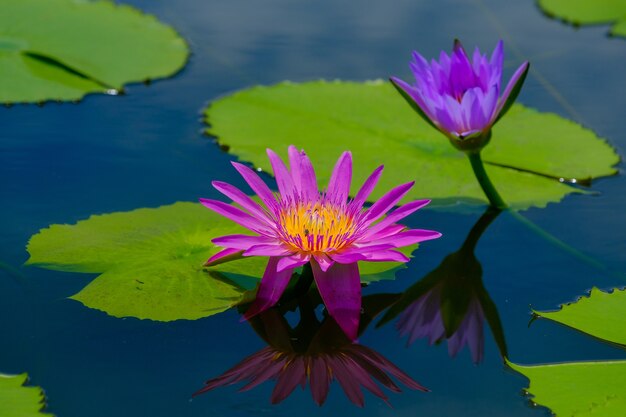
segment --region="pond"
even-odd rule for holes
[[[477,293],[490,309],[483,327],[484,351],[472,341],[451,358],[447,341],[431,344],[421,336],[412,343],[397,330],[398,319],[377,327],[383,312],[359,335],[359,344],[381,355],[430,391],[425,393],[400,382],[401,394],[383,388],[392,407],[376,396],[366,392],[364,408],[357,408],[334,380],[322,409],[312,400],[310,391],[298,389],[276,406],[269,401],[276,382],[266,382],[246,392],[238,392],[244,383],[216,388],[192,399],[191,395],[205,384],[268,345],[263,339],[295,337],[281,326],[298,323],[298,313],[284,309],[286,323],[277,314],[259,317],[252,325],[241,321],[236,309],[196,320],[156,321],[114,317],[70,299],[97,276],[23,266],[29,255],[25,248],[31,236],[52,224],[73,224],[94,215],[221,196],[210,184],[215,179],[245,186],[229,162],[238,159],[204,133],[203,107],[221,97],[252,86],[325,79],[362,81],[411,76],[407,64],[414,49],[431,58],[450,48],[454,37],[489,52],[500,38],[505,43],[505,80],[526,59],[533,65],[517,101],[542,112],[552,112],[589,128],[624,156],[626,137],[623,127],[626,105],[626,56],[624,39],[606,37],[608,25],[575,28],[544,16],[533,1],[461,0],[422,1],[306,1],[266,0],[263,4],[240,0],[226,2],[193,0],[126,0],[130,4],[174,27],[189,44],[192,53],[186,67],[170,79],[127,86],[122,96],[89,95],[78,103],[50,103],[0,108],[0,194],[3,202],[0,212],[0,372],[10,374],[29,373],[30,383],[45,388],[47,411],[61,417],[317,415],[323,412],[333,415],[505,416],[512,417],[550,415],[546,408],[534,406],[523,392],[529,381],[503,364],[502,353],[516,364],[625,359],[624,350],[548,320],[532,320],[532,310],[554,310],[595,288],[606,289],[626,286],[626,181],[620,161],[617,175],[594,180],[588,194],[570,194],[557,204],[480,219],[484,209],[423,209],[406,219],[407,226],[440,231],[444,237],[424,243],[393,280],[382,280],[363,288],[365,314],[386,306],[417,283],[442,287],[454,267],[472,276],[462,294]],[[462,260],[445,258],[461,249],[467,238],[475,240],[475,261],[468,250]],[[319,329],[313,319],[297,336],[301,342]],[[321,308],[314,296],[300,312],[319,315]],[[405,181],[416,180],[415,190],[420,190],[420,165]],[[539,233],[520,219],[520,214],[545,232]],[[263,322],[280,334],[266,335]],[[456,263],[442,271],[441,262]],[[386,173],[394,171],[394,163],[386,165]],[[325,343],[342,345],[330,337]]]

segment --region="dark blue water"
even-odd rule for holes
[[[7,373],[29,372],[33,384],[45,387],[50,411],[61,417],[303,415],[355,413],[359,415],[482,416],[543,416],[548,412],[530,407],[520,393],[526,379],[505,369],[490,333],[486,328],[484,363],[473,365],[467,348],[450,360],[445,344],[432,347],[422,340],[407,348],[392,325],[368,329],[360,339],[433,391],[429,393],[410,391],[391,396],[393,409],[369,394],[363,411],[353,406],[335,383],[322,412],[311,400],[309,393],[298,390],[278,407],[269,404],[272,383],[240,395],[233,387],[219,389],[191,400],[190,395],[202,384],[266,345],[233,311],[205,319],[167,323],[113,318],[66,299],[92,280],[93,276],[20,267],[27,258],[25,244],[31,235],[52,223],[73,223],[92,214],[151,207],[201,197],[218,197],[209,182],[216,177],[240,184],[228,162],[232,159],[201,133],[200,108],[213,99],[250,85],[324,78],[362,80],[408,75],[407,63],[414,48],[431,57],[449,48],[454,37],[490,50],[500,37],[506,41],[508,74],[525,58],[533,67],[519,100],[528,106],[560,114],[595,130],[623,155],[626,148],[623,120],[626,107],[626,40],[605,38],[606,27],[574,29],[543,17],[531,1],[466,0],[420,1],[269,1],[137,0],[128,2],[175,26],[191,45],[193,54],[187,67],[176,77],[149,85],[130,85],[124,97],[90,96],[80,103],[0,108],[0,261],[7,265],[0,273],[0,371]],[[530,308],[551,309],[597,285],[602,288],[626,285],[626,215],[626,181],[622,175],[594,182],[595,196],[569,196],[561,203],[523,213],[547,231],[608,267],[613,273],[604,272],[549,244],[506,213],[498,217],[480,240],[476,253],[483,266],[483,281],[500,313],[511,360],[520,364],[591,359],[624,358],[624,352],[550,322],[538,321],[528,327]],[[438,265],[446,255],[458,249],[478,216],[422,211],[411,217],[409,225],[442,231],[446,237],[423,245],[409,266],[395,280],[370,287],[366,292],[401,292]]]

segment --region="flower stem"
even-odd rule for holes
[[[489,201],[490,205],[495,208],[502,210],[507,208],[506,204],[502,199],[490,180],[484,168],[480,153],[481,152],[467,152],[467,154],[476,178]]]
[[[487,229],[492,222],[498,217],[502,210],[489,206],[472,228],[465,240],[460,251],[458,252],[464,251],[473,254],[475,250],[477,244],[482,235]]]

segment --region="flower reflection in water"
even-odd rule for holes
[[[446,257],[439,266],[403,293],[399,300],[389,310],[378,325],[384,324],[398,316],[397,328],[400,334],[408,337],[407,345],[414,343],[417,339],[426,338],[430,344],[438,344],[447,339],[449,355],[453,357],[465,346],[469,348],[473,361],[478,364],[483,359],[484,341],[484,333],[483,326],[485,319],[490,327],[502,356],[506,356],[506,345],[500,320],[495,305],[482,284],[482,267],[473,252],[481,235],[501,211],[489,208],[474,226],[460,249]]]
[[[342,331],[332,317],[326,316],[320,323],[314,311],[319,302],[313,301],[309,294],[299,299],[300,320],[297,326],[291,328],[283,315],[290,307],[272,308],[251,319],[250,323],[256,331],[269,345],[248,357],[221,375],[206,382],[206,386],[194,394],[194,396],[216,388],[246,382],[239,391],[247,391],[269,380],[277,380],[271,396],[271,403],[276,404],[288,397],[299,384],[304,389],[308,382],[314,402],[321,405],[325,402],[333,380],[337,381],[350,401],[361,408],[364,404],[363,388],[388,403],[388,398],[382,387],[394,392],[401,392],[400,388],[391,376],[410,389],[428,391],[390,361],[372,349],[351,341]],[[360,335],[374,317],[397,298],[392,295],[371,295],[363,298],[363,313],[359,330]]]
[[[480,304],[476,298],[470,298],[467,310],[458,328],[447,331],[444,325],[441,306],[442,295],[439,287],[435,287],[414,302],[401,314],[397,327],[402,336],[408,336],[408,345],[412,344],[416,339],[428,338],[430,344],[440,343],[443,339],[448,339],[448,349],[450,356],[454,357],[465,345],[469,346],[473,361],[477,363],[481,361],[483,356],[483,326],[484,314]]]

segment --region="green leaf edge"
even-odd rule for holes
[[[43,412],[47,405],[46,401],[46,397],[44,391],[41,387],[37,386],[30,386],[26,385],[29,379],[27,373],[24,373],[15,375],[5,374],[0,372],[0,378],[13,379],[18,379],[18,383],[19,387],[31,391],[36,390],[39,398],[39,403],[40,407],[37,412],[37,415],[53,417],[53,414]],[[0,404],[0,408],[2,407]]]
[[[528,380],[528,386],[523,390],[529,402],[533,405],[538,405],[549,410],[551,415],[556,416],[556,415],[548,405],[543,404],[544,398],[540,396],[539,400],[532,390],[533,388],[532,379],[523,372],[523,370],[530,370],[538,368],[556,368],[561,367],[584,366],[624,365],[626,365],[626,360],[618,360],[604,361],[596,360],[576,362],[569,362],[553,363],[530,365],[522,365],[511,362],[508,358],[504,358],[505,365]]]
[[[555,316],[571,305],[575,305],[584,300],[590,300],[592,296],[600,294],[605,295],[609,295],[618,292],[624,292],[626,295],[626,287],[622,288],[611,288],[610,290],[604,291],[594,286],[587,293],[580,296],[575,300],[570,302],[560,304],[559,308],[557,310],[543,311],[532,309],[530,310],[536,317],[548,320],[557,324],[574,330],[580,333],[584,334],[602,342],[619,347],[624,347],[626,344],[608,340],[585,331],[556,319]]]
[[[127,81],[121,85],[112,87],[123,93],[126,85],[149,83],[173,77],[180,73],[185,68],[189,62],[191,54],[190,44],[179,32],[174,26],[159,19],[155,14],[147,13],[138,7],[130,4],[117,2],[109,0],[87,0],[92,3],[99,2],[110,3],[115,9],[126,9],[138,14],[147,19],[150,19],[153,23],[161,25],[168,28],[177,39],[178,41],[182,42],[185,48],[185,56],[178,66],[174,68],[166,74],[160,75],[153,78],[146,78]]]
[[[558,13],[546,7],[542,0],[536,0],[537,6],[544,15],[550,19],[557,20],[575,28],[582,26],[592,27],[595,26],[610,26],[607,36],[614,37],[626,38],[626,15],[621,17],[586,23],[563,17]]]
[[[234,157],[237,162],[250,165],[257,171],[263,172],[272,177],[272,173],[252,162],[257,155],[246,151],[241,151],[235,146],[237,150],[233,151],[233,145],[215,132],[210,116],[211,109],[214,103],[228,97],[233,97],[251,90],[279,88],[284,85],[317,84],[321,83],[330,84],[357,84],[376,85],[385,84],[387,80],[380,78],[361,81],[347,80],[337,78],[332,79],[320,78],[298,82],[284,80],[271,84],[257,84],[228,92],[211,100],[201,110],[204,127],[203,131],[205,135],[218,144],[223,151]],[[432,198],[431,203],[423,208],[436,211],[472,214],[482,211],[487,204],[487,200],[477,199],[470,197],[452,196],[440,198]],[[533,107],[522,105],[523,107],[542,114],[551,114],[579,127],[590,131],[596,134],[597,139],[609,147],[613,155],[613,159],[608,167],[606,172],[589,178],[589,180],[598,180],[619,175],[619,170],[617,166],[622,160],[621,156],[607,138],[598,135],[590,128],[584,126],[576,121],[564,118],[553,112],[542,112]],[[517,208],[512,207],[508,209],[520,212],[535,208],[543,209],[552,204],[558,204],[570,195],[595,195],[598,191],[573,186],[566,183],[561,183],[570,189],[568,193],[562,195],[558,200],[545,202]],[[503,165],[489,161],[488,155],[484,161],[486,165],[492,165],[522,172],[528,172],[540,177],[547,175],[540,172],[534,172],[521,168]],[[367,202],[373,203],[368,198]]]
[[[25,248],[30,257],[24,262],[24,266],[29,266],[56,271],[71,273],[88,274],[94,275],[93,279],[89,282],[75,294],[71,295],[65,298],[78,302],[87,308],[103,312],[109,316],[117,318],[134,318],[140,320],[147,320],[159,322],[170,322],[180,320],[196,320],[218,314],[249,301],[250,290],[255,293],[258,287],[251,290],[239,286],[237,282],[233,281],[233,287],[240,289],[240,298],[222,308],[216,308],[212,310],[207,310],[208,314],[195,317],[185,317],[169,319],[156,319],[152,317],[132,315],[116,315],[104,309],[87,305],[81,300],[82,291],[102,275],[114,270],[114,266],[104,268],[97,266],[87,270],[84,266],[73,264],[64,264],[39,261],[33,255],[30,249],[33,238],[47,231],[59,228],[74,227],[80,223],[87,222],[92,219],[115,214],[129,213],[141,210],[157,210],[163,207],[168,207],[180,203],[200,204],[195,202],[179,201],[155,207],[144,207],[108,213],[91,214],[86,218],[79,219],[72,223],[54,223],[41,229],[30,237]],[[395,279],[397,274],[400,270],[407,269],[407,263],[392,262],[369,263],[372,264],[397,264],[391,268],[377,272],[361,273],[361,284],[371,285],[376,282]],[[410,246],[397,249],[413,260],[413,253],[420,248],[418,243]],[[222,274],[219,270],[204,267],[203,269],[208,276],[213,273]],[[260,281],[261,277],[246,275],[244,279],[255,279]],[[212,280],[218,278],[211,276]]]
[[[82,101],[88,96],[93,95],[125,95],[125,87],[130,85],[149,84],[158,81],[175,77],[188,65],[191,57],[191,52],[190,43],[170,24],[160,20],[157,16],[151,13],[147,13],[136,6],[124,3],[119,3],[109,0],[83,0],[80,2],[93,3],[104,3],[109,5],[116,9],[125,9],[138,14],[145,18],[149,19],[153,22],[164,26],[168,28],[178,40],[182,42],[185,48],[185,57],[177,66],[167,73],[151,78],[150,77],[134,80],[129,80],[118,86],[109,86],[116,91],[113,94],[108,91],[104,85],[87,74],[89,80],[94,80],[102,86],[103,91],[90,91],[86,92],[76,99],[66,100],[62,100],[51,98],[44,99],[40,101],[16,101],[2,102],[5,106],[10,106],[18,104],[37,104],[39,105],[52,102],[57,103],[62,103],[66,102],[75,103]]]

